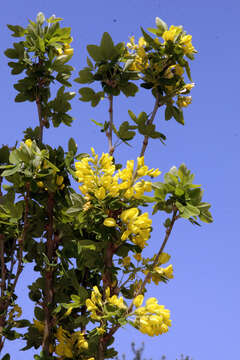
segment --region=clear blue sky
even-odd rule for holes
[[[130,34],[140,36],[140,25],[145,28],[153,26],[155,17],[159,16],[169,24],[183,25],[187,32],[193,34],[193,44],[199,52],[192,64],[192,75],[196,86],[193,92],[193,103],[185,112],[185,124],[184,128],[173,120],[166,123],[160,111],[156,121],[158,129],[168,136],[167,146],[162,146],[160,142],[151,143],[146,156],[146,163],[165,172],[173,165],[180,165],[183,161],[196,175],[196,183],[201,183],[205,190],[204,200],[211,203],[215,223],[197,228],[184,221],[178,221],[166,250],[172,255],[175,277],[169,284],[151,288],[149,294],[158,297],[159,301],[171,310],[173,325],[168,334],[159,337],[151,338],[144,336],[129,326],[116,335],[117,346],[121,353],[125,352],[128,360],[132,359],[130,344],[133,339],[139,344],[145,341],[145,357],[158,360],[161,354],[165,354],[168,360],[174,360],[182,353],[191,355],[196,360],[239,360],[239,323],[240,319],[239,256],[240,251],[239,236],[239,142],[240,138],[239,117],[239,18],[240,6],[238,1],[205,1],[180,1],[140,0],[104,1],[18,0],[2,2],[0,14],[1,34],[1,54],[0,58],[1,80],[1,122],[0,143],[14,144],[16,139],[21,139],[23,130],[29,126],[37,126],[37,112],[33,103],[15,104],[13,84],[16,79],[11,75],[3,52],[14,41],[5,24],[18,24],[25,26],[28,19],[35,19],[37,12],[43,11],[47,17],[53,14],[64,18],[64,26],[71,26],[74,39],[73,46],[75,50],[72,63],[76,70],[73,78],[77,76],[77,71],[86,64],[86,45],[99,43],[102,33],[107,30],[115,41],[127,41]],[[72,102],[73,114],[76,119],[71,128],[50,129],[46,134],[45,141],[55,145],[61,144],[65,149],[69,138],[73,136],[78,144],[80,152],[88,152],[92,144],[99,152],[107,150],[107,141],[90,120],[104,121],[107,116],[107,108],[105,103],[95,109],[91,108],[88,103],[80,103],[77,96]],[[134,100],[121,98],[114,108],[116,120],[128,120],[127,110],[151,112],[154,100],[143,91]],[[159,239],[163,237],[162,217],[155,217],[154,222],[156,228],[152,240],[152,249],[147,249],[148,254],[159,247]],[[120,147],[119,160],[124,161],[128,158],[135,158],[140,148],[140,143],[135,142],[135,149]],[[31,304],[23,295],[30,280],[31,272],[25,271],[21,284],[18,288],[20,295],[20,304]],[[7,347],[13,354],[13,359],[32,359],[32,353],[17,353],[20,346],[10,343]],[[78,91],[78,84],[73,84],[73,90]],[[32,316],[30,308],[24,312]]]

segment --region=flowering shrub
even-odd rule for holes
[[[148,29],[155,37],[151,37],[143,28],[142,35],[136,44],[133,36],[128,43],[123,42],[115,45],[108,33],[104,33],[100,45],[88,45],[87,67],[79,71],[79,76],[75,81],[80,84],[101,84],[98,92],[89,87],[80,87],[80,101],[90,102],[93,107],[98,106],[101,99],[109,103],[109,120],[102,123],[96,123],[107,138],[109,152],[98,155],[90,144],[91,154],[79,153],[74,138],[69,139],[67,152],[60,146],[56,149],[43,142],[44,131],[52,125],[56,128],[62,124],[70,126],[73,119],[68,113],[71,109],[70,101],[76,93],[64,90],[73,85],[68,81],[73,69],[68,63],[73,55],[71,29],[60,27],[61,18],[51,17],[47,19],[40,12],[35,22],[31,20],[26,28],[8,25],[15,38],[22,38],[6,51],[5,55],[14,61],[8,62],[13,74],[24,74],[24,78],[19,80],[14,86],[17,91],[16,102],[30,101],[36,103],[39,124],[36,128],[26,128],[21,146],[10,148],[4,145],[0,150],[0,260],[1,282],[0,317],[0,352],[3,348],[5,339],[12,340],[20,338],[25,342],[24,351],[31,348],[40,349],[40,354],[33,356],[37,360],[65,359],[98,360],[116,357],[117,351],[111,345],[118,329],[128,324],[150,336],[158,336],[168,332],[171,325],[170,311],[155,298],[146,298],[147,284],[153,282],[155,286],[173,279],[173,265],[163,266],[170,261],[170,256],[164,250],[177,220],[185,219],[198,226],[198,221],[211,222],[210,205],[202,201],[203,192],[200,186],[193,184],[194,176],[183,163],[179,168],[172,167],[161,182],[159,168],[149,168],[143,160],[150,139],[158,139],[162,142],[166,141],[166,136],[157,130],[154,123],[159,108],[164,107],[166,120],[174,119],[183,126],[183,111],[192,101],[190,94],[194,84],[191,79],[190,69],[187,59],[193,60],[196,51],[192,44],[192,36],[186,34],[181,26],[169,26],[156,17],[156,28]],[[139,83],[154,98],[154,107],[149,116],[144,110],[137,116],[132,111],[128,112],[132,122],[123,121],[117,129],[113,116],[113,98],[123,94],[127,97],[137,95]],[[21,274],[25,264],[34,263],[34,271],[39,275],[29,286],[29,296],[34,304],[34,319],[22,319],[22,309],[18,306],[16,284],[21,281]],[[150,258],[143,257],[145,246],[151,248],[152,220],[149,213],[152,204],[152,215],[159,211],[164,218],[165,235],[157,253]],[[125,167],[116,163],[118,145],[128,144],[136,136],[144,136],[137,161],[128,159]],[[61,84],[54,97],[51,91],[53,83]],[[77,182],[80,186],[76,192],[71,186]],[[9,360],[11,355],[7,354],[1,360]],[[25,332],[18,332],[18,328],[26,328]],[[191,82],[186,82],[185,73]]]

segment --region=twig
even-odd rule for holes
[[[7,279],[7,286],[9,286],[11,278],[11,275],[13,271],[14,266],[16,262],[15,258],[14,260],[14,255],[16,243],[16,239],[14,237],[13,242],[13,243],[11,251],[11,263],[10,268]]]
[[[163,242],[157,255],[152,265],[153,267],[157,265],[159,258],[163,251],[165,247],[173,228],[175,222],[178,218],[177,213],[177,209],[174,209],[170,225],[169,226],[166,230],[166,233]],[[117,324],[118,325],[114,325],[110,330],[109,333],[104,335],[102,339],[102,343],[106,345],[106,344],[111,338],[121,325]],[[142,292],[145,287],[148,280],[151,276],[151,272],[149,272],[146,276],[141,286],[136,293],[134,297],[138,296]],[[133,306],[133,301],[129,306],[128,310],[128,314],[131,313]],[[99,360],[103,360],[105,358],[101,357],[103,358],[99,358]]]
[[[42,143],[43,139],[43,123],[42,114],[41,101],[39,96],[37,96],[36,99],[37,108],[38,112],[39,124],[39,135],[40,143]]]
[[[18,280],[23,268],[22,266],[23,250],[24,241],[26,237],[27,233],[27,230],[29,226],[28,220],[29,208],[29,200],[30,184],[28,183],[26,183],[26,193],[24,197],[25,201],[25,205],[24,222],[23,232],[21,237],[19,240],[18,238],[19,246],[18,265],[17,270],[15,277],[14,282],[11,288],[11,291],[9,297],[9,302],[15,290],[17,283]]]
[[[115,149],[112,142],[113,124],[113,95],[109,95],[108,97],[109,101],[109,125],[108,129],[106,133],[108,140],[109,154],[112,155]]]
[[[154,109],[153,108],[152,114],[150,118],[147,122],[146,124],[147,126],[152,124],[155,118],[157,112],[160,105],[159,103],[160,99],[160,97],[159,93],[157,93],[155,102]],[[140,157],[144,156],[148,143],[149,136],[145,135],[143,142],[141,151],[140,153]]]
[[[4,235],[1,234],[0,237],[0,253],[1,271],[1,296],[3,299],[5,287],[6,275],[6,270],[4,258]]]
[[[1,185],[2,185],[2,181],[3,179],[1,175],[0,177],[0,196],[4,195],[2,193],[2,192]]]
[[[50,308],[49,310],[49,305],[52,304],[54,291],[53,288],[53,271],[50,267],[49,271],[48,268],[45,273],[46,280],[46,284],[45,297],[43,307],[45,314],[44,325],[44,329],[42,345],[43,351],[45,351],[48,356],[49,354],[50,337],[51,327],[51,322],[52,318]],[[47,211],[48,215],[47,238],[47,244],[46,242],[47,250],[47,256],[50,263],[52,262],[52,260],[54,249],[54,241],[53,236],[54,232],[53,227],[53,217],[54,197],[54,193],[49,192],[48,196]]]
[[[158,263],[159,258],[163,251],[165,247],[173,228],[174,224],[178,217],[177,216],[177,209],[174,209],[170,225],[169,226],[166,230],[165,237],[161,246],[156,257],[155,258],[153,263],[152,265],[153,269]],[[149,271],[145,277],[145,278],[141,286],[136,292],[134,295],[134,297],[135,297],[142,293],[148,281],[151,277],[151,272]],[[130,313],[132,309],[133,305],[133,301],[129,307],[128,312],[129,313]]]

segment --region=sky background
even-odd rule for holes
[[[2,52],[16,40],[12,38],[6,24],[27,26],[27,19],[34,19],[40,10],[49,18],[52,14],[64,18],[64,26],[72,26],[74,54],[71,63],[76,69],[72,78],[76,78],[78,72],[86,63],[86,44],[99,44],[103,32],[108,31],[115,42],[127,41],[130,35],[140,36],[140,28],[154,27],[157,15],[169,25],[182,25],[193,37],[193,43],[198,52],[196,60],[191,63],[192,77],[197,86],[192,90],[193,102],[185,111],[185,127],[172,120],[165,123],[163,111],[159,111],[155,122],[158,130],[167,135],[166,147],[157,141],[151,141],[146,154],[146,163],[151,167],[158,167],[165,173],[173,165],[179,166],[183,161],[196,175],[195,182],[202,185],[205,190],[204,201],[212,203],[213,224],[205,224],[198,228],[183,220],[178,221],[166,249],[172,256],[171,260],[174,267],[175,278],[167,284],[150,287],[148,296],[154,296],[171,311],[172,325],[168,334],[153,338],[144,335],[129,326],[117,333],[116,344],[120,354],[125,353],[127,360],[133,359],[130,345],[133,340],[140,346],[145,341],[145,358],[157,360],[165,353],[168,360],[174,360],[182,354],[190,355],[196,360],[234,360],[239,358],[239,323],[240,319],[239,256],[240,252],[239,237],[239,141],[240,137],[239,118],[239,17],[240,5],[238,1],[196,1],[124,0],[120,1],[38,0],[12,0],[1,3],[0,22],[1,29],[0,58],[1,80],[1,122],[0,143],[13,145],[16,139],[21,140],[23,131],[27,126],[37,126],[37,111],[34,103],[14,103],[15,92],[13,85],[17,78],[11,75],[7,64],[8,60]],[[107,139],[90,120],[103,121],[107,118],[107,103],[103,102],[97,108],[93,108],[87,103],[80,102],[77,95],[72,102],[72,114],[76,119],[70,129],[63,125],[57,129],[50,128],[44,135],[45,141],[55,146],[61,145],[66,149],[68,139],[73,136],[78,145],[79,152],[89,152],[92,145],[98,152],[107,151]],[[147,91],[141,90],[135,99],[120,97],[114,104],[115,122],[129,120],[127,110],[152,112],[154,100]],[[146,252],[148,256],[158,249],[164,232],[161,215],[153,218],[155,229],[151,242]],[[25,306],[24,314],[32,316],[31,304],[24,294],[32,275],[29,268],[24,273],[19,288],[19,304]],[[142,144],[139,137],[131,149],[124,145],[117,149],[116,156],[118,161],[137,158]],[[33,359],[33,352],[19,353],[22,343],[7,343],[5,350],[11,352],[13,359]],[[80,86],[75,82],[72,89],[77,92]]]

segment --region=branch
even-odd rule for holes
[[[115,149],[112,142],[113,124],[113,95],[109,95],[108,97],[109,101],[109,127],[106,133],[108,140],[109,154],[112,155]]]
[[[51,329],[52,317],[51,312],[48,305],[52,304],[54,291],[53,286],[53,270],[50,268],[45,271],[45,279],[46,283],[45,297],[43,307],[45,315],[44,324],[44,329],[42,345],[43,351],[45,351],[47,355],[49,355],[50,335]],[[54,197],[54,193],[50,192],[48,194],[47,212],[48,216],[47,235],[47,241],[46,245],[47,249],[47,258],[51,264],[54,251],[54,246],[55,242],[53,238],[54,231],[53,228],[53,217]]]
[[[39,96],[37,96],[36,99],[37,108],[38,112],[39,124],[39,135],[40,143],[42,143],[43,137],[43,128],[44,122],[43,124],[42,114],[41,101]]]
[[[174,209],[170,225],[169,226],[166,230],[165,236],[163,242],[157,255],[152,265],[154,267],[153,268],[157,265],[159,258],[163,251],[165,247],[173,228],[175,222],[178,218],[177,213],[178,209]],[[102,343],[106,344],[120,327],[122,325],[119,324],[115,325],[110,329],[109,333],[104,335],[103,338]],[[146,276],[141,286],[135,294],[134,297],[138,296],[144,289],[148,280],[151,276],[151,272],[149,272]],[[128,314],[132,311],[133,305],[133,301],[129,306],[128,310]],[[98,359],[102,360],[105,358],[100,358]]]
[[[2,181],[3,179],[1,175],[0,177],[0,196],[4,195],[2,193],[2,192],[1,185],[2,185]]]
[[[1,271],[1,298],[5,297],[4,296],[5,285],[6,277],[6,270],[4,258],[4,235],[1,234],[0,237],[0,253]]]
[[[157,93],[154,108],[152,114],[150,118],[147,122],[146,124],[147,126],[152,124],[155,118],[157,112],[160,105],[159,103],[160,101],[160,97],[159,93]],[[140,157],[144,156],[148,143],[149,136],[145,135],[143,142],[141,151],[140,153]]]
[[[178,218],[177,213],[178,209],[174,209],[170,225],[169,226],[166,230],[165,237],[159,251],[158,252],[157,256],[156,256],[152,265],[152,268],[154,268],[158,263],[159,258],[163,251],[165,247],[173,228],[175,222]],[[141,286],[134,295],[134,297],[135,297],[142,293],[148,281],[151,277],[151,272],[149,271],[144,280]],[[133,301],[129,307],[128,312],[129,313],[130,313],[132,309],[133,305]]]

